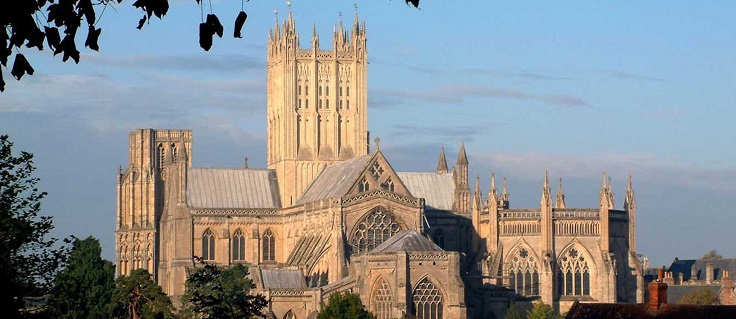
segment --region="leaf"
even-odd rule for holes
[[[99,37],[101,33],[101,28],[97,29],[95,29],[93,25],[89,25],[89,28],[87,37],[85,42],[85,46],[88,47],[93,50],[98,51],[99,51],[98,40]]]
[[[415,8],[418,8],[419,2],[419,0],[406,0],[406,1],[407,6],[410,2]]]
[[[18,80],[20,80],[24,74],[33,75],[34,71],[30,64],[24,56],[25,55],[17,53],[15,57],[14,63],[10,74]]]
[[[139,21],[137,28],[137,29],[141,30],[144,25],[145,21],[146,23],[147,17],[145,14]]]
[[[83,13],[88,23],[88,24],[92,25],[94,24],[96,20],[96,16],[91,0],[79,0],[78,4],[77,2],[77,7],[80,13]]]
[[[55,51],[59,50],[59,45],[61,41],[61,39],[59,33],[58,28],[54,27],[44,27],[46,35],[46,37],[48,45],[51,49],[55,50],[54,56],[55,55],[59,53]]]
[[[209,51],[212,45],[214,32],[211,27],[208,23],[200,23],[199,28],[199,43],[202,48],[206,51]]]
[[[235,22],[234,31],[234,37],[237,38],[242,38],[241,30],[245,23],[247,19],[247,14],[243,11],[241,11],[236,18]]]
[[[68,33],[64,38],[60,44],[60,48],[62,49],[63,55],[62,61],[65,62],[71,57],[75,62],[75,63],[79,63],[80,56],[80,52],[76,49],[76,45],[74,39],[74,35]]]
[[[208,14],[206,19],[206,23],[210,25],[212,30],[221,38],[225,29],[223,27],[216,15],[212,14]]]
[[[166,14],[169,8],[169,4],[167,0],[150,0],[153,2],[149,5],[152,7],[154,15],[160,19],[161,18]]]
[[[2,74],[2,68],[0,68],[0,92],[3,92],[5,88],[5,84]]]

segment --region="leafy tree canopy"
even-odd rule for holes
[[[713,260],[722,259],[723,257],[722,255],[718,254],[719,253],[715,250],[711,250],[701,257],[701,259],[709,260]]]
[[[703,287],[692,290],[681,297],[677,302],[678,304],[701,305],[716,305],[720,304],[718,294],[712,290],[705,287]]]
[[[62,263],[67,252],[64,248],[54,248],[55,239],[46,239],[53,226],[51,216],[41,216],[41,201],[46,194],[36,187],[39,179],[32,176],[35,169],[33,162],[33,155],[27,152],[13,153],[13,144],[7,135],[0,135],[0,226],[0,288],[0,305],[4,318],[15,318],[20,316],[20,310],[23,306],[23,297],[38,296],[48,292],[54,275]]]
[[[51,301],[51,306],[56,318],[73,319],[104,318],[108,311],[107,307],[114,288],[114,265],[109,261],[101,259],[101,247],[99,241],[91,236],[83,240],[74,237],[71,252],[68,259],[66,268],[56,276]]]
[[[261,311],[268,303],[262,295],[250,295],[249,292],[254,286],[251,280],[247,278],[248,272],[247,268],[240,263],[227,268],[220,268],[195,257],[203,267],[193,270],[185,284],[185,292],[182,298],[183,307],[181,314],[186,317],[197,318],[229,318],[233,319],[250,318],[257,315],[261,315]]]
[[[515,305],[511,305],[508,309],[506,313],[504,318],[507,319],[522,319],[521,313],[519,311]]]
[[[358,295],[346,291],[346,292],[337,293],[330,295],[327,304],[323,303],[320,311],[317,317],[319,319],[376,319],[376,316],[366,310]]]
[[[527,311],[526,319],[555,319],[560,318],[556,314],[553,307],[542,302],[538,300],[534,305],[532,309]]]
[[[110,302],[109,312],[110,318],[118,318],[165,319],[170,319],[174,318],[174,309],[171,301],[158,284],[153,281],[150,273],[144,269],[134,269],[129,276],[121,276],[116,279],[115,286]]]

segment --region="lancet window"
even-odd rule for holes
[[[590,295],[591,278],[590,273],[590,269],[587,258],[575,248],[571,248],[562,255],[558,260],[558,294],[561,296],[583,296]]]
[[[171,145],[173,158],[170,160],[175,161],[176,161],[178,156],[178,151],[176,145],[172,143]]]
[[[389,177],[385,182],[381,184],[381,186],[384,190],[388,190],[389,191],[394,192],[395,188],[395,185],[391,178]]]
[[[374,291],[372,298],[373,307],[372,311],[378,319],[393,319],[392,312],[392,297],[391,290],[389,285],[383,277],[381,277],[375,286]]]
[[[370,190],[370,186],[368,182],[364,176],[359,183],[358,186],[359,193],[360,192],[365,192]]]
[[[237,229],[234,233],[232,240],[232,259],[235,261],[245,261],[245,237],[241,229]]]
[[[356,229],[351,237],[351,244],[354,253],[362,253],[370,251],[400,231],[401,227],[391,213],[385,211],[380,207],[375,209],[364,218],[356,227]]]
[[[293,310],[289,310],[284,316],[283,319],[296,319],[296,317],[292,311]]]
[[[413,303],[413,314],[418,319],[443,319],[443,304],[441,292],[439,290],[429,278],[424,278],[416,287],[412,293]]]
[[[215,238],[214,234],[211,229],[206,229],[202,236],[202,260],[215,260]]]
[[[162,169],[165,163],[165,153],[164,149],[163,144],[159,143],[158,146],[158,155],[159,167]]]
[[[514,289],[517,294],[527,296],[535,296],[539,295],[539,288],[540,284],[539,273],[539,263],[526,247],[516,250],[509,263],[509,288]]]
[[[262,240],[262,245],[263,261],[275,261],[275,237],[273,233],[269,228],[264,233]]]

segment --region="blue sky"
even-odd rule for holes
[[[490,172],[508,177],[512,208],[538,207],[544,170],[548,169],[552,178],[562,175],[569,207],[596,207],[602,169],[612,175],[617,204],[621,208],[627,174],[632,173],[638,202],[638,251],[648,256],[654,265],[669,264],[674,257],[695,258],[714,248],[726,256],[736,256],[736,247],[730,242],[736,219],[736,93],[736,2],[648,1],[591,2],[587,1],[422,1],[420,11],[396,1],[358,1],[359,15],[367,24],[369,67],[369,127],[372,136],[382,137],[382,149],[397,170],[434,170],[440,147],[445,146],[453,162],[460,142],[465,141],[473,175],[480,174],[483,191],[487,190]],[[209,53],[200,49],[196,38],[201,8],[193,1],[174,0],[164,21],[154,19],[141,30],[134,29],[141,14],[126,2],[106,11],[101,19],[100,53],[83,49],[81,64],[61,63],[61,57],[24,50],[37,73],[16,83],[3,68],[7,91],[0,95],[0,132],[11,134],[17,148],[35,153],[42,188],[49,193],[43,209],[55,217],[55,236],[92,235],[102,240],[105,258],[114,258],[115,176],[118,165],[127,165],[127,133],[137,128],[190,128],[194,130],[194,166],[240,166],[245,155],[253,166],[265,166],[265,66],[267,33],[274,23],[274,8],[282,20],[289,11],[283,1],[252,1],[244,4],[249,17],[241,39],[216,38]],[[330,47],[332,31],[341,11],[346,25],[353,25],[353,1],[293,1],[292,11],[304,46],[308,45],[315,22],[323,47]],[[212,1],[212,7],[229,32],[241,4],[236,1]]]

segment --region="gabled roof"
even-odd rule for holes
[[[413,197],[425,199],[425,206],[431,209],[440,210],[452,210],[454,199],[455,184],[453,178],[452,173],[447,173],[441,174],[430,172],[396,172]]]
[[[372,253],[400,252],[404,251],[444,251],[442,248],[435,244],[427,238],[413,230],[404,230],[399,232],[369,252]]]
[[[265,289],[278,288],[306,288],[306,281],[301,270],[297,269],[261,269],[262,282]]]
[[[238,169],[224,168],[197,168],[189,170],[187,188],[187,205],[191,208],[207,208],[228,209],[251,208],[279,208],[280,204],[275,174],[273,170],[261,169],[248,169],[242,168]]]
[[[315,179],[297,202],[297,204],[302,204],[328,198],[345,196],[376,153],[365,155],[327,166]]]

